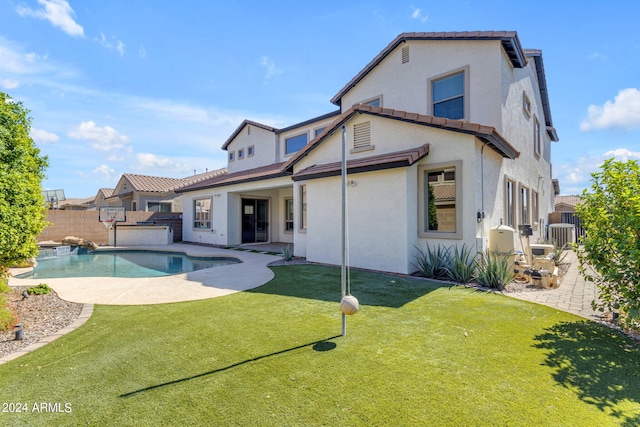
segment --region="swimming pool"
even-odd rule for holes
[[[231,257],[200,257],[190,256],[180,252],[144,251],[100,251],[95,253],[64,256],[39,260],[37,266],[30,272],[16,276],[16,278],[33,279],[45,279],[75,277],[111,277],[128,278],[159,277],[191,272],[203,269],[231,264],[240,263],[239,259]]]

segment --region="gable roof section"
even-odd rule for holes
[[[358,159],[347,160],[347,173],[352,174],[361,172],[365,172],[411,166],[428,154],[430,145],[426,144],[421,147],[390,153]],[[297,172],[293,176],[293,181],[302,180],[306,180],[341,175],[342,162],[335,162],[327,164],[319,165],[314,165]]]
[[[231,135],[225,142],[222,147],[222,150],[226,150],[228,146],[237,136],[244,128],[245,126],[249,125],[253,126],[272,132],[277,132],[278,129],[270,126],[249,120],[245,119],[236,129]]]
[[[172,189],[180,186],[181,182],[181,178],[170,178],[126,173],[121,177],[127,180],[131,185],[133,191],[150,192],[156,192],[158,193],[170,191]]]
[[[287,175],[282,167],[286,164],[283,162],[270,165],[242,171],[229,174],[227,173],[190,185],[174,190],[178,193],[181,193],[228,185],[261,180],[265,179],[281,177]]]
[[[534,60],[537,76],[539,89],[542,101],[545,118],[546,131],[552,141],[560,141],[556,131],[556,130],[553,126],[547,87],[543,61],[542,58],[542,51],[535,49],[526,49],[525,54]]]
[[[527,64],[527,61],[524,50],[515,31],[467,31],[463,32],[415,32],[401,33],[370,62],[345,86],[330,100],[334,104],[340,106],[342,97],[380,63],[400,44],[410,40],[499,40],[502,46],[514,67],[521,68]]]
[[[432,116],[360,104],[350,108],[340,116],[320,135],[310,142],[287,162],[285,168],[288,169],[296,163],[356,114],[366,114],[440,129],[473,135],[480,139],[505,158],[515,159],[521,154],[492,127],[458,120],[453,120]]]

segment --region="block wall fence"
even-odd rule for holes
[[[108,235],[107,228],[99,220],[99,211],[63,210],[48,210],[46,219],[49,223],[37,238],[37,242],[50,241],[59,242],[67,236],[73,236],[85,239],[100,245],[108,245]],[[126,213],[126,222],[118,224],[134,225],[140,222],[153,222],[158,225],[167,225],[173,229],[174,242],[182,240],[182,212],[171,213],[161,212],[151,212],[131,211]]]

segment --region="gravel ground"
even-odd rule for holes
[[[15,339],[14,331],[0,332],[0,358],[5,356],[55,333],[67,326],[79,317],[83,304],[61,300],[53,290],[47,295],[31,295],[25,299],[21,295],[28,287],[15,287],[7,298],[19,323],[23,323],[24,339],[19,341]]]

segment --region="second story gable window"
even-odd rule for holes
[[[460,120],[464,119],[465,103],[464,96],[465,80],[464,71],[431,81],[431,86],[433,115],[437,117],[442,117],[450,119]]]
[[[239,149],[238,152],[238,158],[239,160],[244,158],[244,149]]]
[[[289,155],[294,153],[298,151],[304,147],[308,141],[308,137],[307,133],[306,133],[288,138],[286,138],[285,143],[285,154]]]

